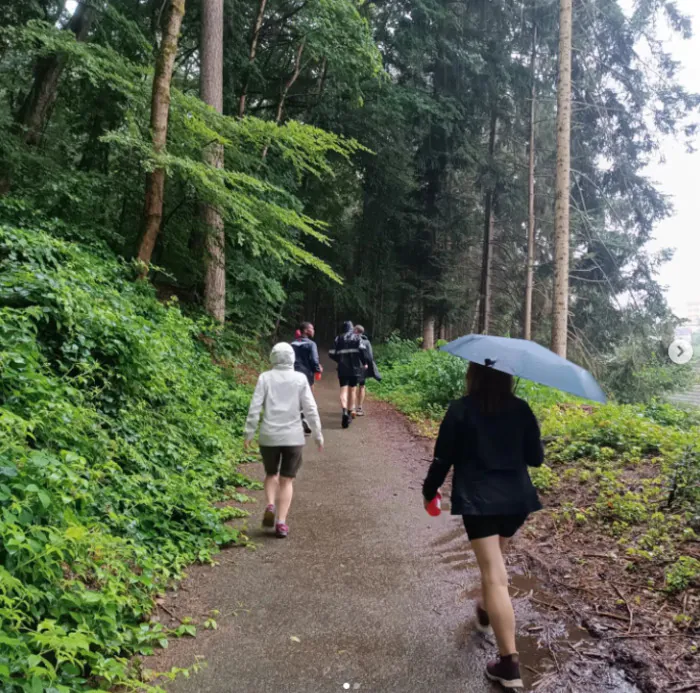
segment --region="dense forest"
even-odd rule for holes
[[[174,630],[150,619],[158,599],[192,562],[210,562],[219,547],[248,540],[226,521],[246,514],[247,490],[260,485],[244,475],[243,422],[264,343],[290,337],[298,320],[313,320],[322,345],[346,318],[365,324],[387,378],[376,392],[413,417],[438,421],[449,398],[463,390],[464,364],[429,347],[470,331],[533,338],[591,369],[620,401],[591,415],[553,391],[527,390],[553,438],[551,461],[571,465],[560,481],[603,494],[585,517],[612,526],[616,540],[644,524],[635,554],[653,564],[659,588],[679,596],[700,575],[700,559],[684,553],[697,525],[698,418],[648,399],[689,379],[686,367],[670,366],[662,353],[676,323],[656,277],[671,251],[651,255],[646,245],[672,206],[644,174],[669,135],[693,143],[700,97],[684,90],[663,39],[669,30],[687,38],[692,28],[670,0],[248,0],[0,0],[0,674],[1,691],[27,693],[151,689],[134,656],[167,647],[168,637],[192,636],[197,626],[184,618]],[[656,465],[653,480],[626,473],[625,465]],[[546,469],[540,487],[556,492],[557,472]],[[667,574],[654,561],[679,557]]]
[[[110,249],[135,264],[135,277],[152,281],[163,297],[173,296],[250,336],[287,336],[298,319],[314,320],[323,342],[346,317],[362,322],[376,341],[395,333],[433,341],[475,331],[551,341],[556,259],[569,265],[568,354],[606,378],[613,390],[642,367],[653,365],[675,323],[655,276],[670,253],[652,254],[645,248],[658,221],[672,212],[669,202],[643,173],[666,135],[692,139],[699,99],[678,84],[678,67],[660,39],[667,27],[687,37],[692,28],[671,0],[575,0],[572,14],[570,187],[568,244],[554,255],[560,10],[571,3],[536,0],[395,0],[360,4],[345,0],[85,0],[69,2],[3,0],[0,42],[0,212],[3,222]]]

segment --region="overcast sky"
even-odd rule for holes
[[[688,300],[700,300],[700,183],[698,179],[700,172],[700,152],[689,154],[681,143],[671,140],[665,141],[661,152],[665,160],[650,167],[649,174],[659,185],[661,190],[672,197],[676,212],[675,216],[659,225],[655,233],[656,239],[650,246],[655,249],[671,247],[676,249],[675,258],[663,268],[660,278],[662,283],[668,287],[668,300],[679,316],[685,317]],[[690,90],[700,93],[700,71],[697,66],[700,59],[700,0],[677,0],[679,10],[693,17],[695,35],[689,41],[675,36],[670,40],[671,52],[684,65],[680,81]]]

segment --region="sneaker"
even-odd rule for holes
[[[488,634],[493,633],[488,614],[484,608],[479,604],[477,602],[476,609],[476,629],[480,632],[484,634]]]
[[[358,407],[356,411],[356,416],[363,416],[365,415],[362,407]]]
[[[289,528],[287,524],[283,523],[276,523],[275,528],[276,536],[279,538],[287,538],[289,533]]]
[[[342,415],[342,427],[343,429],[347,429],[349,427],[351,420],[350,414],[348,412],[344,411]]]
[[[357,415],[356,411],[354,408],[350,413],[352,419],[355,419]]]
[[[275,526],[275,506],[271,504],[267,506],[264,513],[262,522],[262,526],[265,527],[271,528]]]
[[[500,656],[498,660],[494,660],[487,665],[486,676],[492,681],[498,682],[505,688],[510,690],[523,688],[523,683],[520,672],[519,663],[519,658],[517,654],[505,656]]]

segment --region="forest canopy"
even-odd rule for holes
[[[364,323],[375,340],[397,333],[430,342],[478,330],[548,342],[552,323],[559,13],[557,3],[515,0],[353,2],[349,0],[296,0],[216,1],[106,0],[4,2],[0,49],[0,214],[6,223],[42,229],[62,238],[104,247],[127,259],[138,259],[159,290],[252,336],[284,335],[302,318],[316,322],[322,341],[348,316]],[[573,11],[570,263],[568,337],[571,357],[616,382],[641,366],[656,365],[676,323],[658,282],[658,267],[671,256],[646,249],[657,223],[673,210],[645,173],[667,135],[694,140],[699,99],[680,85],[677,65],[661,39],[666,27],[688,38],[693,28],[672,1],[576,0]],[[531,313],[526,317],[522,295],[532,268]],[[528,260],[528,226],[532,226],[532,253]]]

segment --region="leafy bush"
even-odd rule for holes
[[[668,590],[673,593],[681,592],[700,581],[700,560],[692,557],[685,556],[681,556],[668,570],[666,574],[666,586]]]
[[[49,690],[64,692],[106,688],[129,677],[128,654],[149,650],[166,636],[161,629],[144,624],[155,596],[192,561],[208,561],[219,545],[238,540],[239,534],[222,523],[232,514],[211,504],[227,487],[249,483],[236,470],[240,435],[249,393],[213,363],[199,336],[207,326],[182,315],[176,304],[159,304],[147,283],[135,282],[131,266],[39,232],[26,232],[0,225],[0,334],[2,338],[0,394],[0,673],[6,693]]]
[[[531,469],[530,474],[533,484],[539,491],[546,492],[552,490],[558,483],[558,475],[548,466],[543,464],[541,467]]]

